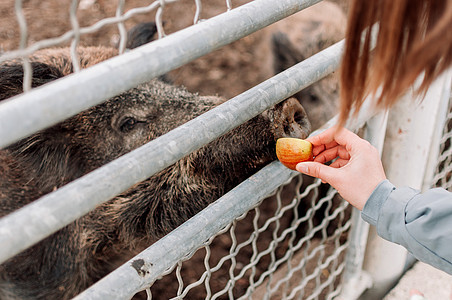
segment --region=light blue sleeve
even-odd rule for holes
[[[397,188],[385,179],[375,189],[363,208],[362,217],[365,221],[377,227],[378,235],[385,239],[403,246],[419,260],[431,265],[452,275],[452,193],[440,188],[431,189],[423,193],[408,187]]]

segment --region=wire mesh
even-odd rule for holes
[[[22,0],[16,0],[14,8],[20,30],[20,34],[19,51],[24,51],[27,46],[28,32],[26,19],[22,9],[23,5]],[[23,88],[24,91],[27,91],[31,89],[31,82],[32,72],[31,65],[27,57],[22,57],[24,71]],[[1,55],[0,58],[1,60]]]
[[[88,26],[81,26],[77,15],[80,11],[89,10],[97,1],[86,1],[72,0],[68,9],[68,14],[71,29],[58,36],[47,38],[43,38],[28,45],[29,35],[29,31],[24,11],[24,4],[22,0],[15,0],[14,10],[19,28],[19,47],[16,49],[8,47],[5,52],[3,45],[0,57],[0,62],[20,58],[23,60],[24,70],[24,82],[23,80],[24,91],[30,90],[32,77],[31,66],[28,60],[29,56],[41,49],[67,45],[65,44],[70,43],[71,49],[71,55],[73,67],[76,72],[80,70],[80,65],[77,52],[77,48],[80,44],[81,36],[97,33],[110,25],[117,25],[119,33],[119,44],[117,46],[120,54],[124,52],[127,39],[124,22],[140,15],[147,14],[155,10],[155,20],[158,32],[158,37],[161,38],[166,35],[164,31],[162,17],[166,3],[167,4],[178,2],[180,0],[156,0],[145,6],[139,7],[133,7],[124,13],[125,1],[121,0],[117,1],[116,15],[112,17],[103,18]],[[202,1],[196,0],[195,5],[196,10],[193,19],[193,24],[199,23],[202,10]],[[224,11],[228,11],[232,8],[232,4],[230,0],[225,0]],[[242,4],[250,1],[241,1]],[[44,26],[51,26],[49,23]]]
[[[350,225],[350,206],[337,195],[335,190],[321,183],[300,175],[296,177],[288,184],[277,189],[274,195],[264,200],[252,210],[235,220],[215,236],[211,237],[201,248],[176,264],[165,273],[163,277],[147,289],[148,299],[331,299],[340,292],[340,283],[339,279],[344,267],[344,261],[348,232]]]
[[[442,187],[448,191],[452,191],[452,131],[452,92],[449,98],[449,106],[447,114],[442,137],[440,141],[440,149],[436,171],[434,177],[432,181],[434,186],[438,187]]]

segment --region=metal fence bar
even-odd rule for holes
[[[17,20],[19,26],[20,34],[19,49],[24,50],[27,45],[28,35],[27,24],[25,16],[23,10],[23,5],[22,0],[15,0],[15,12]],[[31,89],[32,77],[32,70],[31,65],[27,56],[22,58],[24,72],[23,85],[23,91],[27,91]]]
[[[157,279],[169,268],[176,264],[178,260],[195,250],[212,236],[216,234],[233,220],[254,207],[270,193],[297,173],[284,167],[278,162],[273,162],[226,194],[202,211],[145,250],[131,260],[120,267],[88,289],[74,299],[126,299],[139,291],[144,289]],[[138,270],[131,266],[141,265],[140,273],[145,275],[139,275]]]
[[[71,25],[73,29],[74,33],[74,36],[70,46],[70,52],[73,68],[75,73],[80,71],[80,61],[79,56],[77,52],[77,48],[80,42],[80,26],[78,22],[77,16],[77,12],[79,4],[79,0],[72,0],[69,13]]]
[[[0,263],[11,257],[92,210],[98,205],[116,196],[138,182],[142,181],[172,164],[188,154],[196,150],[269,108],[284,99],[306,87],[332,72],[338,67],[343,47],[343,40],[283,72],[271,78],[187,123],[133,151],[41,198],[11,214],[0,219]],[[199,132],[194,138],[192,132]],[[42,215],[47,216],[43,221]]]
[[[125,27],[124,22],[119,22],[118,24],[118,28],[120,35],[119,39],[118,52],[121,54],[123,54],[126,48],[127,40],[127,31]],[[124,14],[124,12],[125,0],[118,0],[118,5],[116,11],[116,17],[119,17]]]
[[[268,0],[257,0],[215,17],[170,35],[164,38],[96,65],[86,70],[65,77],[52,83],[51,85],[38,88],[0,104],[0,149],[33,133],[57,123],[126,90],[187,63],[197,58],[254,32],[264,27],[320,1],[321,0],[282,0],[278,1]]]

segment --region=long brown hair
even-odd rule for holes
[[[341,91],[341,104],[339,122],[342,126],[353,109],[359,110],[366,96],[375,94],[380,87],[382,92],[377,97],[377,106],[381,108],[389,108],[412,85],[419,75],[424,74],[422,82],[416,93],[420,94],[424,93],[432,81],[452,64],[452,0],[351,0],[346,36],[345,51],[340,71]],[[371,51],[371,34],[368,28],[374,24],[378,24],[378,33],[375,49]]]

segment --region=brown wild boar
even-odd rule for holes
[[[112,262],[126,262],[141,242],[150,243],[176,227],[245,179],[276,158],[274,149],[276,137],[289,136],[305,138],[311,129],[303,107],[295,100],[289,99],[249,121],[148,179],[138,184],[42,241],[0,265],[0,299],[69,299],[104,276],[118,265]],[[3,216],[167,132],[221,103],[222,99],[215,97],[203,97],[157,79],[153,79],[127,91],[52,127],[36,133],[0,151],[0,216]],[[36,53],[31,59],[33,70],[33,86],[40,86],[73,72],[68,49],[49,49]],[[0,64],[0,101],[22,92],[22,66],[17,62],[12,61]],[[80,65],[84,68],[115,55],[116,49],[90,47],[79,49]]]

